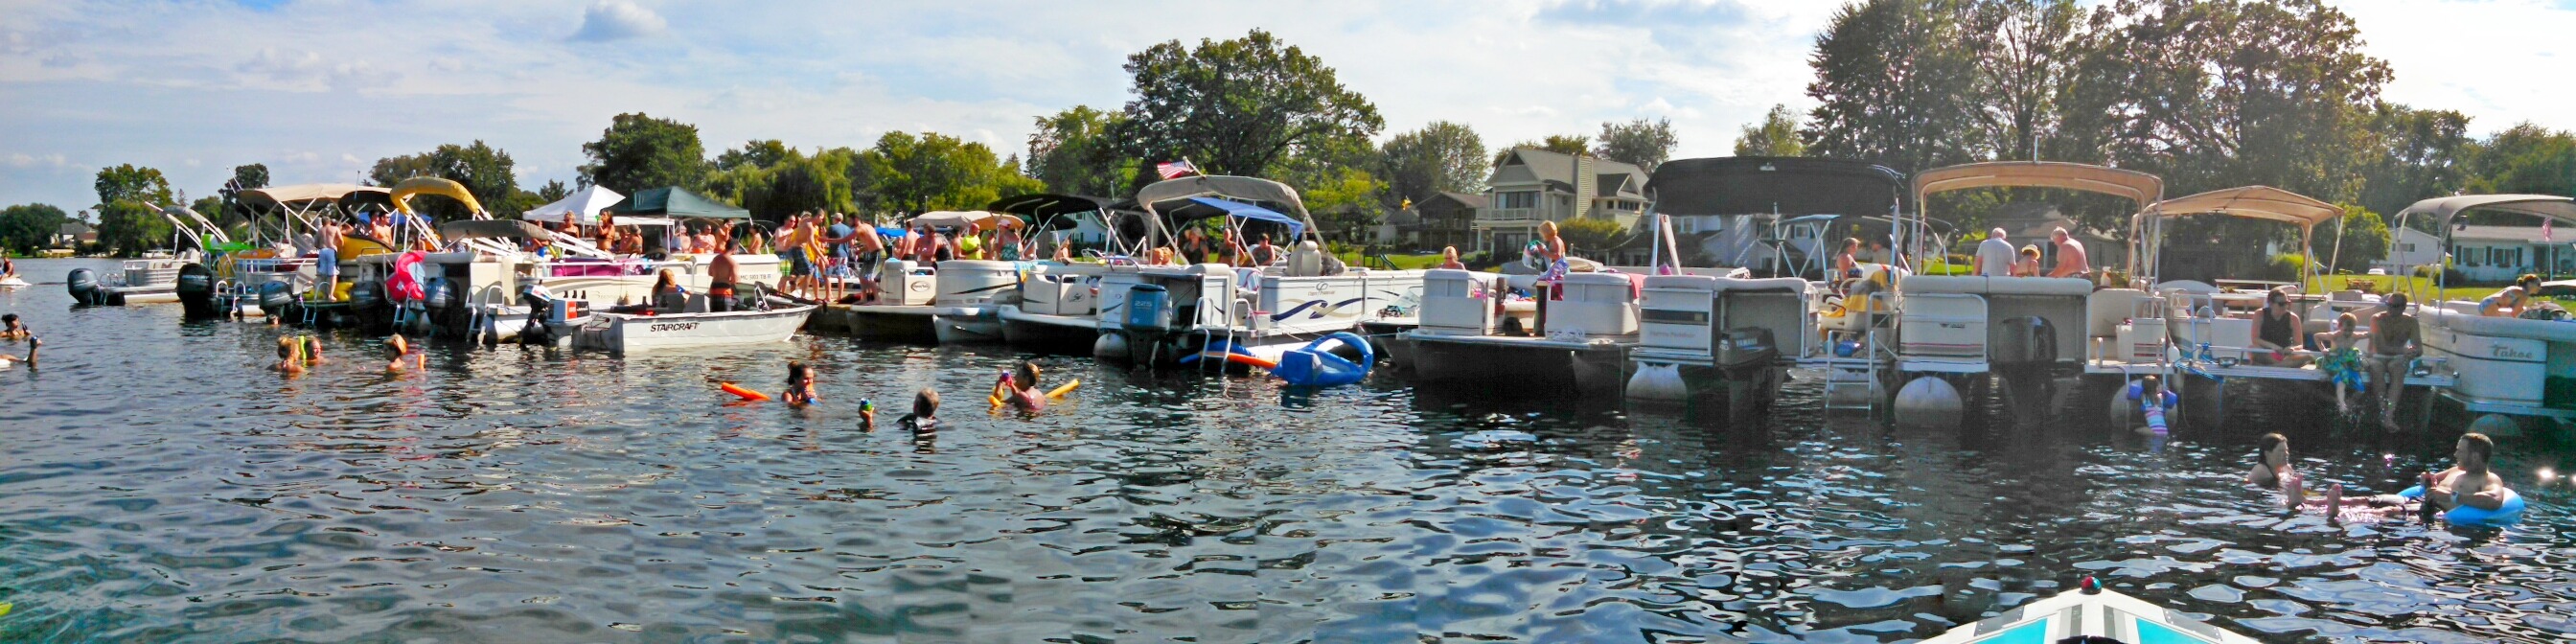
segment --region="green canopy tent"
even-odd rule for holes
[[[677,187],[664,187],[639,191],[605,209],[618,216],[639,215],[680,218],[748,220],[751,216],[747,210],[730,206]]]

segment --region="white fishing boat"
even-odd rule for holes
[[[2257,640],[2224,630],[2192,616],[2117,592],[2098,588],[2088,579],[2083,587],[2048,598],[2035,600],[1978,622],[1961,626],[1919,644],[2044,644],[2067,641],[2082,642],[2089,638],[2106,638],[2112,642],[2139,644],[2256,644]]]
[[[1247,221],[1282,231],[1296,245],[1269,266],[1238,268],[1217,264],[1139,267],[1134,273],[1114,272],[1104,276],[1095,357],[1144,364],[1174,364],[1207,352],[1243,354],[1268,361],[1330,333],[1355,330],[1361,321],[1391,307],[1401,310],[1420,306],[1424,271],[1374,271],[1344,267],[1319,249],[1322,242],[1294,189],[1265,179],[1229,176],[1193,176],[1157,182],[1140,190],[1137,199],[1154,227],[1182,225],[1221,217],[1239,240]]]
[[[687,312],[663,314],[595,313],[575,331],[571,341],[576,348],[599,349],[621,354],[649,350],[784,343],[801,329],[816,305],[798,305],[768,310],[704,312],[704,296],[694,296]]]
[[[2502,416],[2510,421],[2552,419],[2562,424],[2576,420],[2576,323],[2557,307],[2537,307],[2515,317],[2482,317],[2478,300],[2438,300],[2437,291],[2411,294],[2422,325],[2423,363],[2439,362],[2456,374],[2456,385],[2441,394],[2474,414]],[[2459,230],[2455,220],[2467,213],[2534,218],[2549,222],[2576,225],[2576,199],[2551,195],[2463,195],[2422,200],[2401,211],[2391,224],[2392,230],[2402,230],[2412,218],[2430,218],[2443,237],[2442,248],[2457,249],[2452,238]],[[2448,285],[2446,275],[2436,280],[2437,287]],[[2413,267],[2402,267],[2400,274],[2411,274]]]

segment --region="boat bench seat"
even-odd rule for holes
[[[2428,325],[2481,336],[2527,339],[2563,343],[2576,342],[2576,322],[2476,316],[2473,305],[2470,313],[2445,311],[2426,316]]]

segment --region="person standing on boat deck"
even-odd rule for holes
[[[2007,232],[2002,228],[1998,227],[1990,230],[1986,239],[1980,243],[1972,261],[1972,274],[1984,277],[2010,277],[2012,267],[2018,256],[2017,251],[2007,239]]]
[[[821,242],[827,247],[830,266],[823,284],[825,302],[837,302],[840,298],[847,279],[853,277],[853,263],[855,256],[852,242],[857,236],[857,230],[847,223],[846,215],[835,213],[829,226],[824,231],[824,237]]]
[[[317,278],[321,283],[323,301],[337,301],[337,278],[339,274],[338,256],[341,245],[341,236],[339,224],[326,216],[322,218],[316,234],[316,270]]]
[[[2304,321],[2289,305],[2287,294],[2279,289],[2266,292],[2265,306],[2256,313],[2256,334],[2251,348],[2256,350],[2250,355],[2255,363],[2264,365],[2296,367],[2308,364],[2313,357],[2302,353]]]
[[[858,294],[862,302],[874,302],[877,292],[877,266],[888,254],[887,244],[879,234],[873,222],[862,220],[856,223],[851,238],[854,251],[851,268],[860,286]]]
[[[2053,229],[2051,236],[2052,241],[2056,246],[2057,265],[2047,274],[2051,277],[2087,277],[2090,272],[2089,259],[2081,242],[2072,238],[2071,234],[2063,227]]]
[[[2525,290],[2518,286],[2510,286],[2481,300],[2479,306],[2479,315],[2483,317],[2496,317],[2511,318],[2521,316],[2529,307],[2529,301]]]
[[[708,269],[708,311],[713,312],[729,312],[735,308],[738,267],[732,253],[739,250],[733,243],[731,228],[718,232],[715,241],[718,251],[710,261]]]
[[[2421,353],[2417,320],[2406,313],[2408,299],[2404,293],[2392,293],[2383,300],[2383,310],[2371,318],[2370,344],[2372,349],[2364,366],[2368,386],[2377,396],[2374,404],[2379,405],[2382,423],[2392,429],[2397,427],[2394,416],[2399,398],[2404,388],[2404,380],[2411,370],[2413,360]]]
[[[2019,252],[2019,258],[2012,267],[2010,271],[2010,276],[2017,277],[2038,277],[2043,274],[2040,268],[2041,258],[2041,252],[2036,245],[2024,245]]]

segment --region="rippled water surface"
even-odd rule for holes
[[[612,358],[593,354],[435,345],[424,374],[387,375],[373,337],[327,335],[329,364],[298,378],[267,372],[278,330],[250,323],[180,324],[175,305],[75,309],[56,283],[0,294],[48,340],[42,368],[0,370],[0,602],[0,641],[1168,641],[1896,641],[1919,638],[2061,589],[2083,574],[2260,638],[2287,641],[2563,641],[2576,635],[2576,556],[2566,505],[2564,446],[2536,437],[2506,440],[2499,469],[2532,503],[2528,522],[2496,535],[2399,525],[2336,527],[2274,511],[2275,498],[2237,483],[2259,433],[2289,433],[2310,479],[2380,492],[2449,451],[2449,435],[2395,437],[2334,423],[2307,392],[2236,388],[2226,420],[2152,443],[2095,419],[2106,392],[2068,387],[2053,418],[1983,409],[1961,429],[1911,429],[1816,411],[1817,383],[1801,380],[1778,410],[1754,419],[1417,389],[1390,372],[1361,387],[1297,394],[1258,379],[1149,375],[1050,357],[1051,377],[1084,380],[1070,401],[1035,418],[990,414],[969,401],[1017,356],[999,348],[919,348],[810,337],[773,348]],[[856,401],[894,402],[925,385],[949,395],[944,430],[927,440],[898,429],[857,430]],[[726,404],[716,380],[773,389],[791,358],[820,363],[823,407]],[[36,282],[58,282],[72,261],[20,261]]]

